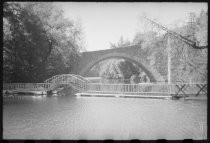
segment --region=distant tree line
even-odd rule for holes
[[[76,21],[71,20],[67,20],[63,15],[63,11],[57,7],[53,3],[47,2],[5,2],[3,5],[3,82],[42,82],[46,79],[56,74],[67,73],[71,72],[79,57],[79,53],[80,49],[84,48],[82,42],[82,29],[80,23]]]
[[[186,44],[175,38],[171,38],[171,78],[172,82],[207,82],[207,49],[194,49]],[[142,32],[137,31],[133,41],[124,40],[122,36],[117,44],[110,43],[112,49],[113,48],[134,44],[141,48],[144,52],[144,54],[138,55],[148,61],[149,65],[158,71],[165,79],[167,81],[168,54],[167,50],[168,46],[167,39],[167,34],[161,34],[156,31]],[[131,81],[137,82],[141,79],[148,78],[142,70],[137,66],[131,62],[125,60],[112,59],[101,62],[91,70],[99,72],[99,76],[106,77],[112,79],[131,79]],[[202,10],[199,15],[194,15],[196,20],[192,23],[185,23],[184,25],[171,29],[187,38],[192,40],[198,42],[200,46],[207,46],[207,21],[208,15],[206,11]],[[139,81],[142,82],[146,82],[143,80]]]

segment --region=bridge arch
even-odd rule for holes
[[[151,67],[149,67],[147,63],[146,64],[145,60],[139,57],[135,56],[130,56],[129,54],[123,53],[109,53],[107,54],[106,54],[102,56],[98,57],[90,62],[81,69],[79,73],[80,75],[85,76],[88,71],[95,65],[100,62],[107,59],[114,58],[120,58],[125,59],[136,64],[137,65],[147,74],[150,79],[151,82],[156,82],[160,81],[163,82],[164,80],[164,79],[156,70]]]

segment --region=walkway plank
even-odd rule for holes
[[[113,97],[131,97],[146,98],[172,98],[172,96],[165,96],[153,95],[147,96],[149,95],[138,95],[124,94],[108,94],[102,93],[104,94],[96,93],[77,93],[74,95],[81,96],[95,96],[102,97],[106,96]]]

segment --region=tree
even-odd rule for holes
[[[140,46],[144,54],[141,54],[142,58],[143,58],[151,65],[148,65],[152,67],[155,69],[166,79],[167,79],[167,45],[165,37],[165,35],[158,35],[158,33],[156,32],[150,31],[145,33],[137,32],[135,36],[134,35],[133,43]]]
[[[55,74],[62,73],[69,73],[72,69],[76,62],[79,57],[79,51],[81,48],[81,38],[82,32],[81,26],[79,26],[78,22],[70,21],[64,18],[62,10],[61,10],[52,3],[24,2],[20,3],[14,2],[4,3],[4,13],[3,17],[4,38],[3,40],[4,44],[3,50],[4,64],[3,70],[4,76],[4,81],[9,82],[43,82],[43,80]]]
[[[137,65],[130,61],[123,59],[110,59],[101,62],[96,66],[94,66],[94,71],[96,71],[98,70],[99,74],[99,76],[110,79],[123,79],[125,83],[125,81],[130,81],[130,79],[132,76],[133,75],[137,75],[141,72],[143,72]],[[117,44],[110,43],[110,47],[113,48],[119,48],[131,45],[131,42],[127,40],[123,40],[125,39],[121,36],[119,42],[118,40]],[[96,69],[97,66],[97,70]]]
[[[132,63],[128,62],[125,63],[129,64],[128,66],[123,68],[122,64],[126,61],[122,59],[108,59],[110,60],[106,60],[100,63],[99,75],[106,78],[113,79],[119,79],[130,78],[131,74],[130,73],[126,73],[126,69],[128,72],[129,68],[130,67],[134,67]],[[130,45],[130,42],[128,40],[124,40],[122,36],[121,35],[119,42],[116,44],[110,43],[110,47],[113,48],[118,48]]]
[[[131,62],[126,60],[122,60],[124,61],[119,61],[121,62],[117,63],[121,71],[124,78],[125,79],[130,79],[132,75],[138,74],[139,70],[139,67]]]
[[[208,45],[207,40],[208,23],[208,17],[207,12],[206,12],[203,10],[202,10],[196,20],[196,25],[197,31],[196,29],[195,36],[196,38],[199,43],[200,46],[204,46]]]
[[[172,45],[174,45],[173,48],[174,50],[172,55],[174,55],[172,62],[175,64],[173,69],[174,71],[172,76],[173,76],[174,81],[178,80],[179,81],[189,82],[190,79],[193,82],[205,82],[207,78],[207,49],[203,49],[201,50],[197,49],[193,49],[193,48],[174,39]],[[195,21],[193,24],[189,23],[185,25],[174,30],[178,31],[190,39],[199,43],[199,46],[204,46],[208,45],[207,40],[207,13],[202,10],[200,14],[201,15],[196,16],[195,14]],[[200,33],[201,37],[198,36]]]
[[[171,60],[172,82],[176,82],[178,81],[185,82],[189,82],[190,78],[194,82],[202,82],[206,81],[207,73],[207,49],[200,50],[198,49],[194,49],[179,40],[175,39],[176,38],[171,38],[171,52],[170,50]],[[167,79],[167,41],[164,37],[166,37],[166,34],[162,35],[158,34],[154,32],[140,33],[138,31],[133,41],[135,44],[140,45],[145,52],[145,56],[144,58],[148,60],[151,66],[157,70],[163,76]],[[180,34],[187,38],[200,43],[199,47],[207,45],[207,13],[202,10],[199,16],[195,16],[195,23],[188,23],[175,28],[171,31],[175,31]]]

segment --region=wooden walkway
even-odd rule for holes
[[[41,91],[46,92],[55,90],[60,87],[63,86],[70,86],[72,87],[79,92],[77,95],[88,96],[97,96],[95,95],[102,96],[106,96],[129,97],[147,97],[158,98],[167,97],[165,98],[172,97],[184,97],[193,96],[191,95],[197,96],[203,94],[207,94],[207,83],[174,83],[170,84],[164,83],[151,83],[129,84],[111,84],[93,83],[81,76],[72,74],[65,74],[61,75],[58,75],[54,76],[49,79],[48,79],[43,83],[3,83],[3,89],[4,91],[15,92]]]
[[[77,93],[74,95],[80,96],[84,96],[99,97],[120,97],[127,98],[125,97],[140,98],[162,98],[166,99],[164,98],[170,99],[173,97],[169,95],[156,95],[152,94],[152,95],[150,94],[149,96],[145,94],[140,95],[134,94],[119,94],[113,93],[115,94],[110,94],[102,93],[104,94],[98,93]]]

